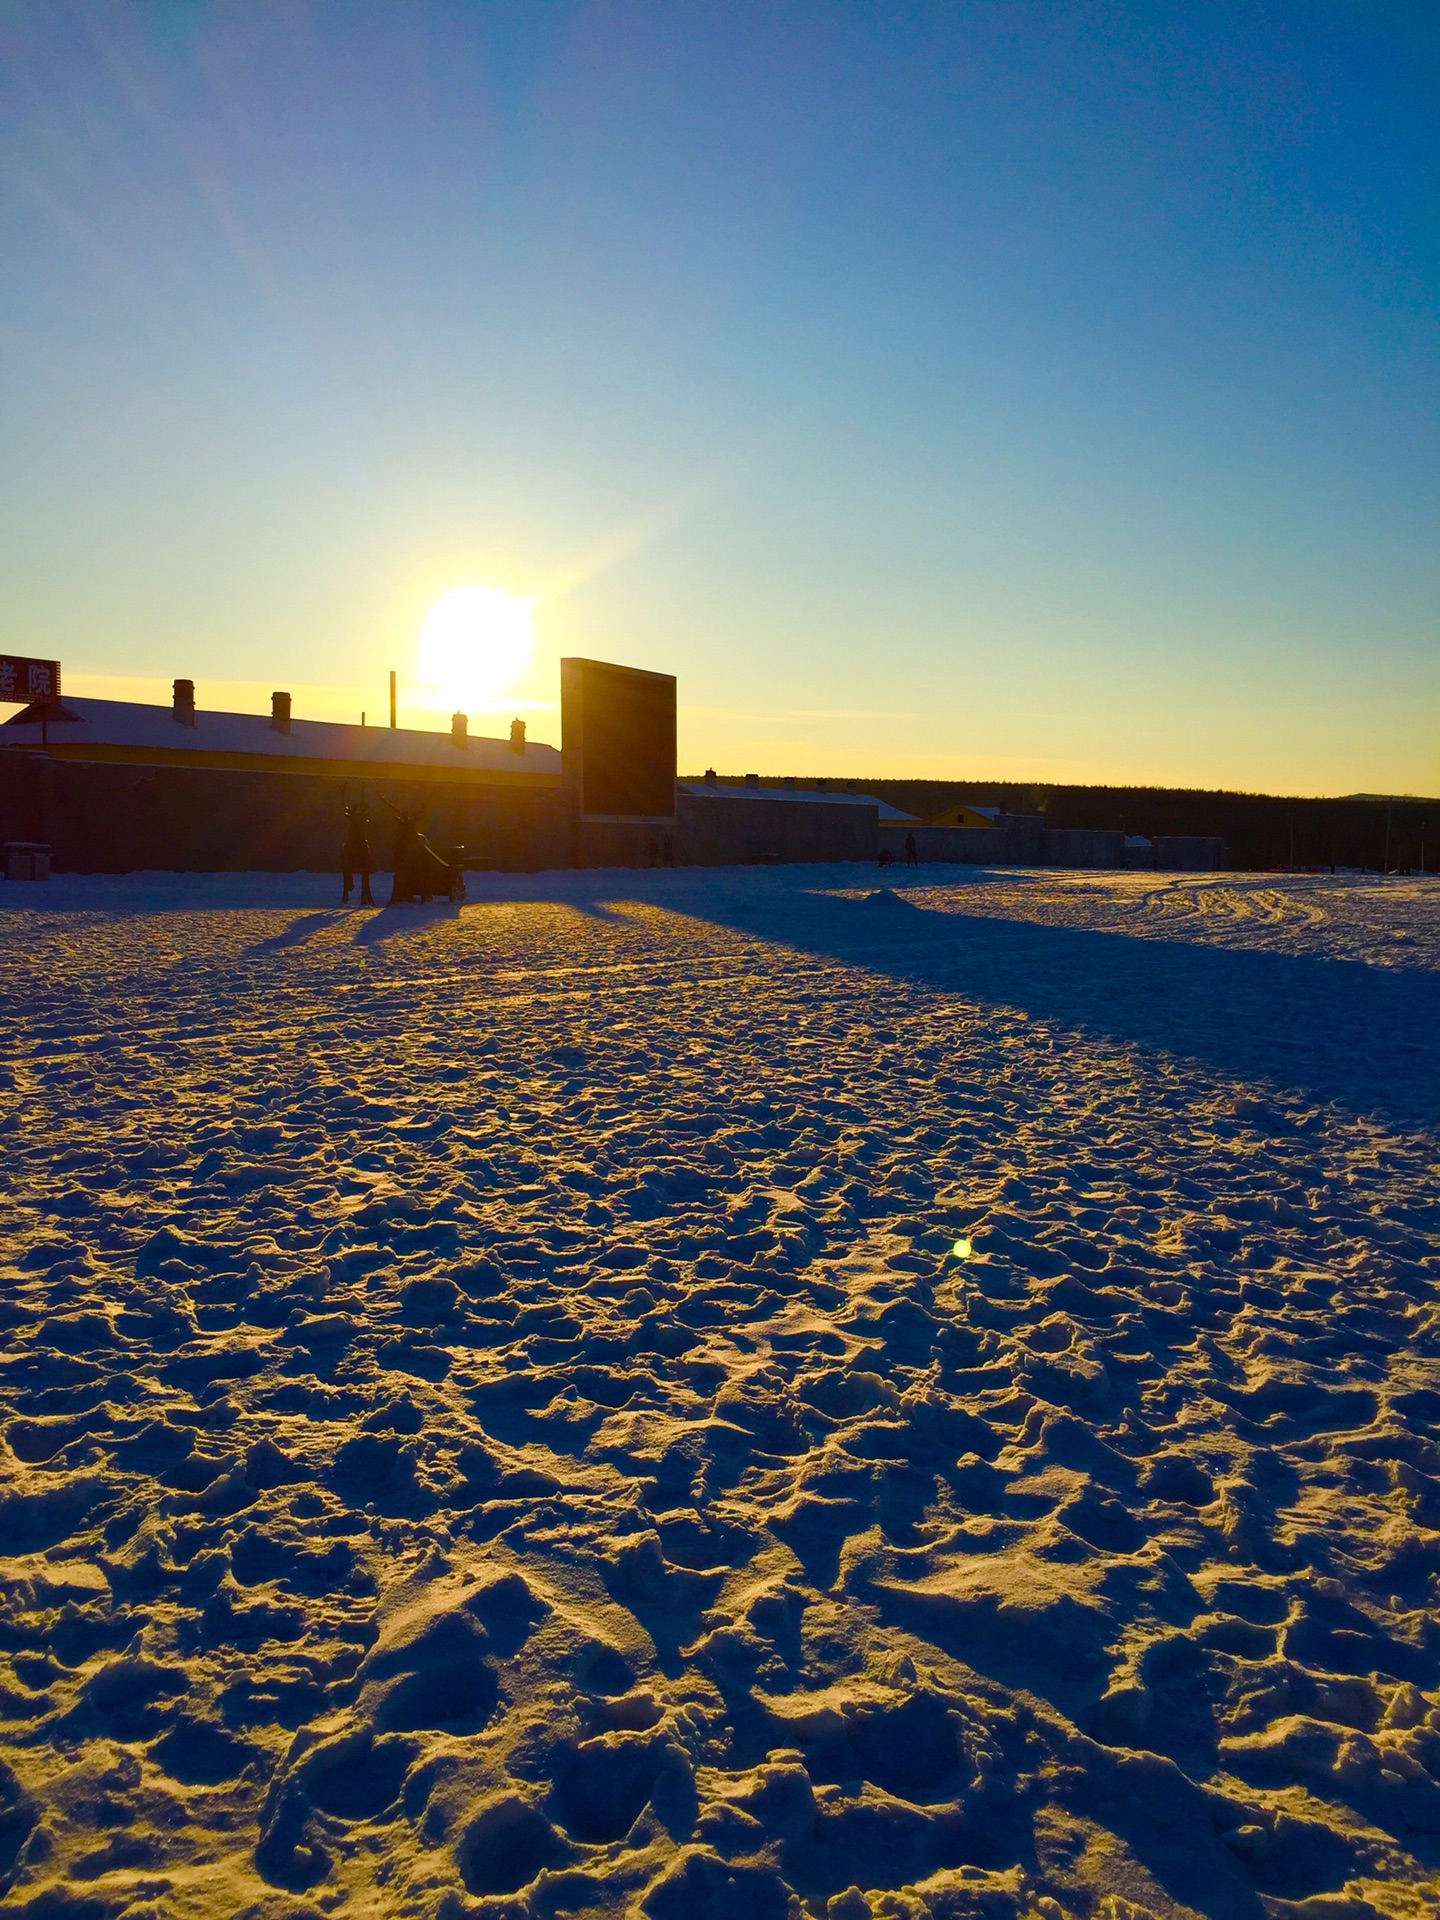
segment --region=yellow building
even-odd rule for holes
[[[999,808],[979,808],[958,800],[928,819],[924,824],[932,826],[979,828],[983,829],[994,827],[999,816]]]

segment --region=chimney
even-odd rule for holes
[[[273,730],[288,735],[291,731],[291,696],[289,692],[276,691],[272,693],[272,705],[271,726]]]
[[[511,749],[517,753],[524,754],[526,746],[526,724],[522,719],[514,718],[510,724],[509,742]]]
[[[465,748],[468,743],[468,717],[465,713],[456,711],[452,716],[452,743],[458,748]]]
[[[745,776],[745,783],[748,788],[759,788],[760,784],[760,777],[758,773],[747,773]]]
[[[172,716],[175,722],[192,727],[195,725],[195,689],[193,680],[177,678],[173,681],[173,699]]]
[[[719,783],[715,768],[706,768],[704,775],[704,783],[708,786],[715,786]]]

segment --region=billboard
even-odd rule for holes
[[[617,822],[673,822],[675,811],[676,750],[676,682],[673,676],[572,657],[561,661],[562,750],[567,778],[578,791],[581,820]]]
[[[0,654],[0,703],[11,702],[25,703],[58,701],[60,693],[60,665],[58,661]]]

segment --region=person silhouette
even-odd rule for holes
[[[393,877],[390,905],[411,903],[417,898],[419,877],[420,836],[415,812],[410,810],[398,811],[393,856]]]
[[[906,865],[909,867],[918,865],[918,858],[917,843],[913,832],[908,832],[906,837],[905,844]]]
[[[342,854],[343,904],[349,904],[357,874],[361,885],[360,905],[375,906],[371,885],[371,875],[373,858],[370,836],[370,818],[363,796],[360,800],[345,807],[346,830]]]

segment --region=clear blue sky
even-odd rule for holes
[[[483,583],[537,599],[532,733],[554,735],[555,659],[579,651],[678,673],[687,769],[1154,780],[1292,791],[1440,790],[1440,274],[1440,9],[1424,1],[1185,4],[548,4],[67,4],[0,0],[0,647],[62,657],[72,689],[144,690],[183,672],[207,702],[262,706],[272,685],[296,688],[296,712],[378,711],[388,666],[409,677],[424,610],[448,586]]]

